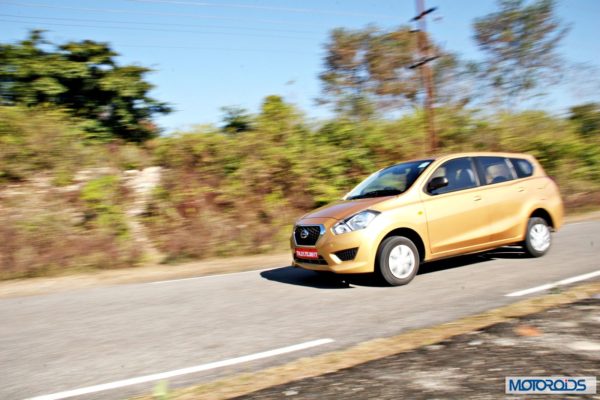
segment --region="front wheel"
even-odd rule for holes
[[[418,271],[419,265],[419,254],[417,248],[411,240],[405,237],[393,236],[384,240],[379,247],[377,257],[377,265],[379,272],[385,281],[392,286],[396,286],[408,284],[414,278]]]
[[[526,236],[523,246],[527,254],[532,257],[540,257],[547,253],[551,245],[552,240],[550,228],[547,222],[543,218],[535,217],[531,217],[528,222]]]

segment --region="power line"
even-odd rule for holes
[[[133,44],[120,44],[115,47],[147,48],[175,49],[190,50],[220,51],[229,52],[247,52],[270,53],[280,53],[302,55],[314,55],[318,53],[314,52],[309,52],[297,51],[286,49],[269,49],[247,48],[232,48],[214,47],[192,46],[185,46],[177,45],[173,46],[169,45],[155,45]]]
[[[344,12],[329,10],[283,7],[243,4],[221,3],[217,3],[200,1],[184,0],[128,0],[131,1],[141,3],[152,3],[190,6],[216,8],[227,8],[250,9],[294,13],[314,14],[363,17],[390,19],[392,19],[392,16],[380,14],[368,14],[352,12]]]
[[[299,51],[284,49],[270,49],[248,48],[235,48],[215,47],[193,46],[171,45],[166,45],[154,44],[150,45],[144,44],[115,44],[115,47],[119,48],[123,47],[136,48],[172,49],[189,50],[217,51],[230,52],[247,52],[266,53],[283,54],[308,55],[313,55],[318,54],[317,52]],[[94,27],[89,25],[63,24],[58,24],[48,23],[46,24],[53,25],[75,27]],[[17,23],[23,23],[23,21],[17,21],[0,19],[0,22]]]
[[[231,17],[210,15],[172,12],[165,12],[133,10],[97,8],[87,7],[79,7],[65,6],[37,3],[27,3],[11,1],[2,1],[2,3],[21,7],[51,9],[97,13],[120,14],[141,15],[165,17],[190,18],[199,19],[220,20],[224,20],[246,22],[256,22],[268,24],[288,26],[294,25],[320,27],[322,28],[327,26],[320,24],[312,24],[303,22],[287,21],[268,19],[241,17]]]
[[[152,22],[126,21],[120,21],[96,19],[69,18],[53,17],[43,17],[24,15],[4,14],[0,14],[3,17],[15,18],[38,19],[45,20],[66,21],[85,22],[108,23],[113,24],[124,23],[130,25],[170,26],[183,27],[230,29],[251,30],[255,31],[274,32],[299,33],[317,33],[313,31],[298,31],[294,30],[272,29],[265,28],[243,27],[235,26],[213,25],[183,24]]]
[[[220,32],[210,32],[194,30],[159,29],[143,28],[124,26],[118,26],[79,24],[72,24],[40,21],[35,24],[53,26],[76,27],[104,29],[112,29],[134,31],[166,32],[187,33],[191,33],[205,35],[216,35],[239,36],[266,37],[271,38],[279,38],[295,40],[306,40],[306,37],[297,37],[277,35],[253,34],[246,33]],[[31,21],[0,19],[1,22],[28,24]]]

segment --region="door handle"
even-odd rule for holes
[[[473,200],[476,201],[480,201],[482,199],[481,196],[477,195],[475,196],[474,196]]]
[[[518,187],[518,192],[522,192],[526,190],[525,189],[524,187]]]

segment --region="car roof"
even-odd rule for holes
[[[530,159],[534,157],[525,153],[503,152],[493,152],[487,151],[485,152],[471,152],[451,153],[437,156],[435,159],[437,161],[450,159],[454,158],[465,157],[479,157],[483,156],[502,157],[511,158],[513,157]]]
[[[525,153],[505,152],[501,152],[481,151],[479,152],[468,152],[450,153],[426,157],[404,160],[400,162],[389,165],[378,170],[377,172],[402,164],[406,163],[422,161],[429,161],[432,163],[440,161],[444,161],[455,158],[466,157],[492,156],[497,157],[513,158],[513,157],[529,159],[530,160],[535,159],[532,155]]]

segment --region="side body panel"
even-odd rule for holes
[[[487,204],[489,213],[489,222],[488,229],[490,242],[520,238],[524,232],[521,228],[523,220],[528,218],[524,215],[529,207],[530,200],[528,198],[532,196],[533,192],[530,181],[519,179],[481,187],[479,190],[482,196],[488,200]]]
[[[432,257],[445,256],[466,250],[471,251],[485,245],[490,240],[489,229],[488,198],[480,193],[480,187],[432,196],[422,193],[422,200],[427,219],[429,243],[429,251]]]
[[[563,223],[564,211],[562,200],[557,185],[548,176],[540,176],[526,180],[528,194],[525,202],[521,208],[520,219],[519,224],[515,230],[512,241],[508,238],[505,239],[512,242],[518,242],[524,240],[529,217],[537,210],[542,210],[546,212],[550,215],[553,229],[556,231],[560,229]]]

